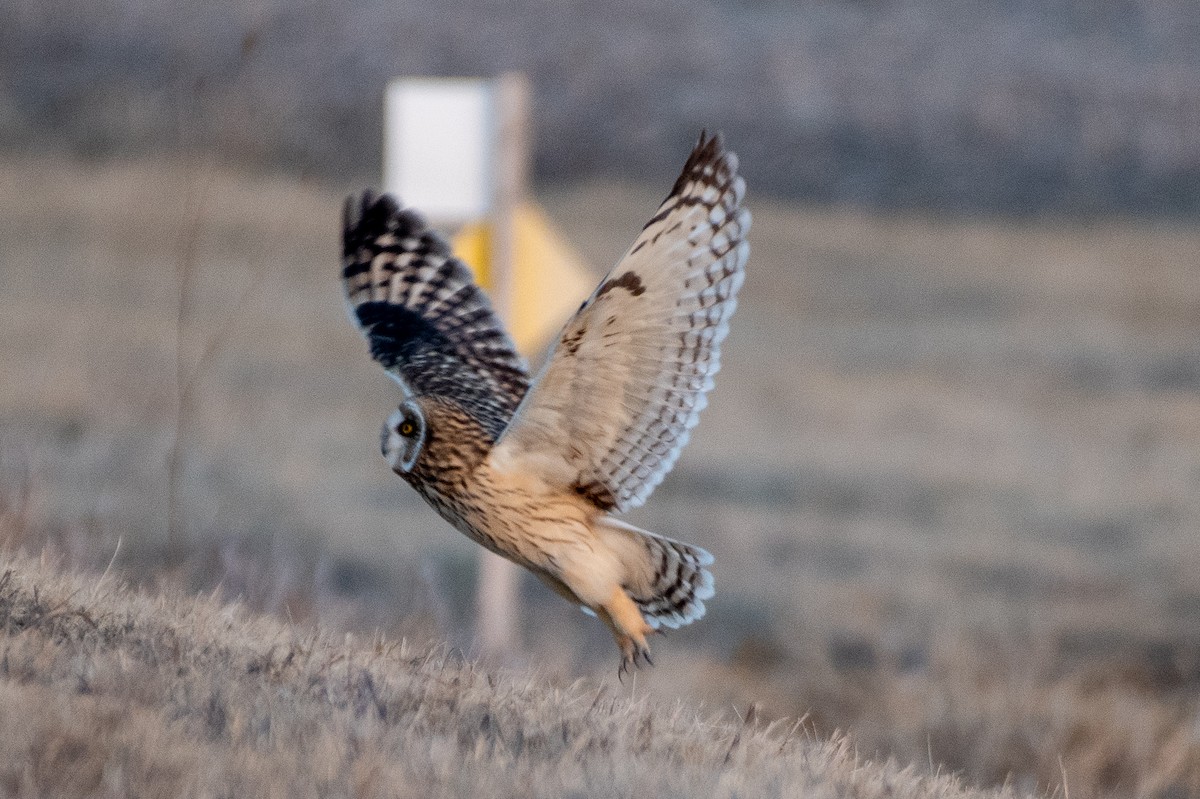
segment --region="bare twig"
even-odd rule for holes
[[[206,198],[214,172],[209,168],[208,178],[196,193],[192,191],[193,181],[188,179],[186,217],[179,244],[179,254],[176,267],[177,299],[174,384],[176,389],[174,415],[175,422],[167,457],[167,522],[168,566],[177,567],[182,554],[185,533],[180,505],[180,493],[185,437],[190,427],[194,409],[196,369],[186,377],[184,348],[187,342],[187,330],[194,303],[194,278],[197,246],[202,224]]]

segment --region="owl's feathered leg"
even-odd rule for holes
[[[653,629],[645,620],[635,603],[620,586],[614,587],[609,600],[592,609],[557,577],[540,569],[533,569],[534,573],[554,591],[569,601],[595,613],[612,633],[622,654],[622,661],[617,674],[621,675],[631,668],[640,666],[642,660],[653,666],[646,637]]]
[[[653,665],[646,637],[652,630],[633,601],[623,589],[618,586],[613,589],[610,598],[597,609],[598,615],[610,629],[622,654],[622,661],[618,672],[619,676],[633,667],[640,667],[642,659],[648,664]]]

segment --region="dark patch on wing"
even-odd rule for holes
[[[562,345],[570,355],[576,355],[583,339],[588,329],[585,325],[576,331],[563,337],[562,341]]]
[[[356,307],[357,319],[367,333],[372,356],[386,368],[391,368],[404,361],[412,361],[422,350],[450,351],[453,345],[437,328],[421,315],[402,307],[384,302],[368,302]]]
[[[596,297],[598,298],[617,288],[622,288],[627,290],[632,296],[636,297],[641,295],[645,292],[645,288],[639,276],[635,273],[631,271],[627,271],[618,277],[610,279],[604,283],[596,293]]]
[[[578,494],[587,498],[595,504],[601,510],[608,511],[616,508],[616,497],[608,487],[599,481],[594,480],[583,483],[578,483],[573,486],[574,491]]]

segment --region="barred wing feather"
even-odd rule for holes
[[[698,419],[719,366],[719,353],[744,275],[751,215],[742,206],[744,182],[737,174],[737,157],[724,149],[721,138],[702,136],[672,190],[626,254],[564,328],[557,345],[497,445],[496,458],[534,470],[548,480],[566,482],[605,510],[624,511],[641,505],[673,466]]]
[[[493,440],[499,437],[528,388],[529,380],[524,362],[467,267],[451,254],[450,246],[413,210],[401,208],[392,197],[367,192],[346,202],[343,219],[343,283],[350,314],[369,341],[371,353],[409,395],[436,395],[450,398],[471,409]]]

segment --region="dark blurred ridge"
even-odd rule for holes
[[[745,175],[756,189],[796,198],[873,206],[1028,212],[1182,213],[1200,204],[1200,14],[1190,0],[999,2],[776,2],[599,0],[587,3],[488,1],[429,4],[373,1],[150,3],[143,0],[17,0],[0,5],[0,137],[4,149],[53,148],[90,156],[135,155],[186,150],[214,151],[238,165],[285,170],[326,180],[371,181],[378,174],[382,89],[389,76],[405,74],[490,74],[507,69],[527,70],[535,85],[538,178],[553,182],[620,170],[621,175],[666,179],[701,127],[723,129],[743,157]]]

